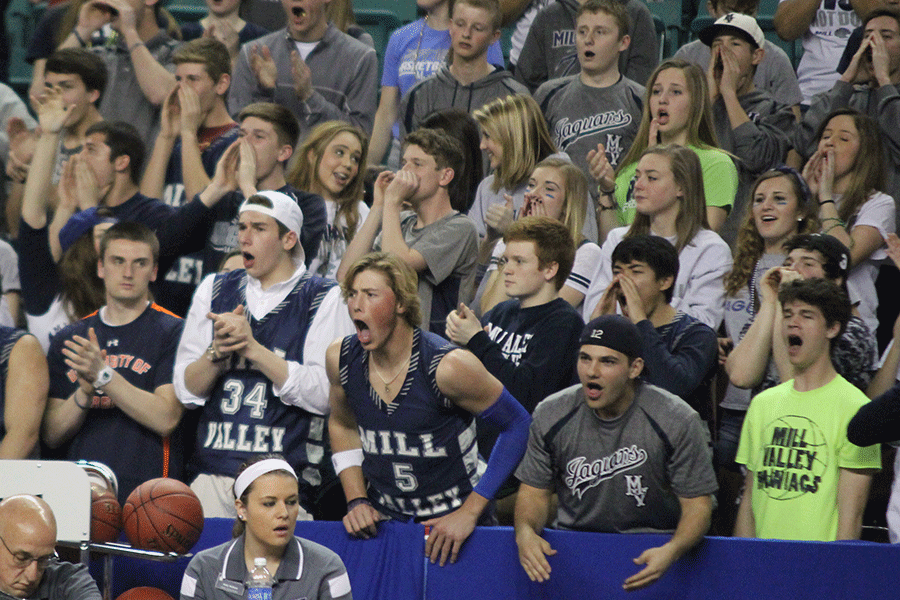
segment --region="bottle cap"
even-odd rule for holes
[[[258,557],[254,559],[254,566],[257,567],[265,567],[267,564],[267,559],[263,557]]]

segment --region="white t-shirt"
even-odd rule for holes
[[[878,328],[877,310],[878,300],[875,283],[881,263],[888,258],[883,244],[871,254],[868,259],[857,265],[850,273],[847,283],[851,300],[854,304],[858,303],[858,310],[870,331],[874,333]],[[894,233],[896,229],[895,215],[896,207],[892,198],[886,194],[875,191],[860,208],[853,222],[852,228],[863,225],[874,227],[883,239],[889,233]],[[834,198],[836,205],[840,208],[841,196],[835,193]]]
[[[535,17],[539,11],[549,5],[554,0],[531,0],[529,4],[521,16],[515,23],[515,28],[511,38],[511,47],[509,57],[509,61],[512,66],[516,65],[524,43]]]
[[[849,1],[823,0],[809,29],[803,36],[802,43],[804,51],[797,69],[798,81],[804,97],[803,104],[809,104],[814,95],[831,89],[839,75],[835,70],[852,31],[861,24],[861,20],[851,7]]]
[[[49,351],[50,338],[59,331],[73,322],[66,310],[60,296],[58,294],[52,302],[46,313],[39,315],[34,315],[25,313],[27,330],[37,338],[45,354]]]
[[[314,48],[318,45],[319,41],[309,42],[303,42],[295,41],[295,46],[301,58],[305,61]]]

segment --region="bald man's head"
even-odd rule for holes
[[[28,495],[18,495],[4,499],[0,504],[0,538],[3,546],[0,550],[0,591],[17,598],[25,598],[32,594],[39,586],[48,558],[53,555],[56,541],[56,522],[52,511],[45,501],[37,497]]]

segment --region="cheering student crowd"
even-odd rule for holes
[[[266,556],[285,597],[350,598],[346,570],[331,552],[292,535],[297,518],[341,520],[352,536],[376,537],[381,519],[415,520],[431,527],[425,551],[433,562],[454,561],[475,525],[512,524],[523,569],[536,582],[551,577],[550,562],[564,560],[542,536],[543,529],[672,533],[666,544],[643,551],[625,589],[649,586],[711,529],[721,535],[821,541],[859,538],[882,443],[900,438],[900,318],[888,348],[878,348],[879,271],[900,265],[896,202],[900,195],[900,14],[889,0],[826,7],[803,0],[781,0],[773,21],[780,37],[803,38],[804,54],[796,72],[784,52],[766,39],[755,18],[758,0],[708,0],[714,23],[661,63],[649,8],[640,0],[520,0],[502,5],[496,0],[416,0],[423,17],[395,31],[383,51],[383,74],[370,36],[354,23],[349,0],[207,0],[209,14],[196,23],[178,23],[153,0],[73,0],[48,9],[27,52],[35,67],[27,103],[0,84],[0,150],[5,167],[6,241],[0,241],[0,458],[87,459],[106,463],[118,477],[120,501],[141,482],[166,475],[189,483],[209,516],[237,518],[235,540],[196,555],[185,576],[181,598],[206,598],[224,583],[240,587],[256,556]],[[53,561],[7,544],[17,533],[6,523],[7,558],[39,569],[26,586],[0,579],[0,592],[28,598]],[[52,512],[40,501],[20,497],[0,505],[50,540]],[[887,506],[891,542],[900,542],[900,484]],[[501,25],[515,25],[509,66],[499,48]]]

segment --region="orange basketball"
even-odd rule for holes
[[[117,540],[122,529],[122,509],[115,495],[110,491],[99,485],[91,483],[91,515],[90,540],[96,542],[112,542]]]
[[[122,593],[116,600],[174,600],[169,594],[159,588],[151,587],[136,587]]]
[[[137,548],[167,552],[186,553],[191,549],[199,538],[204,524],[203,510],[199,500],[192,490],[182,482],[168,478],[158,478],[146,482],[137,487],[129,496],[123,509],[123,517],[125,533],[132,545]]]

